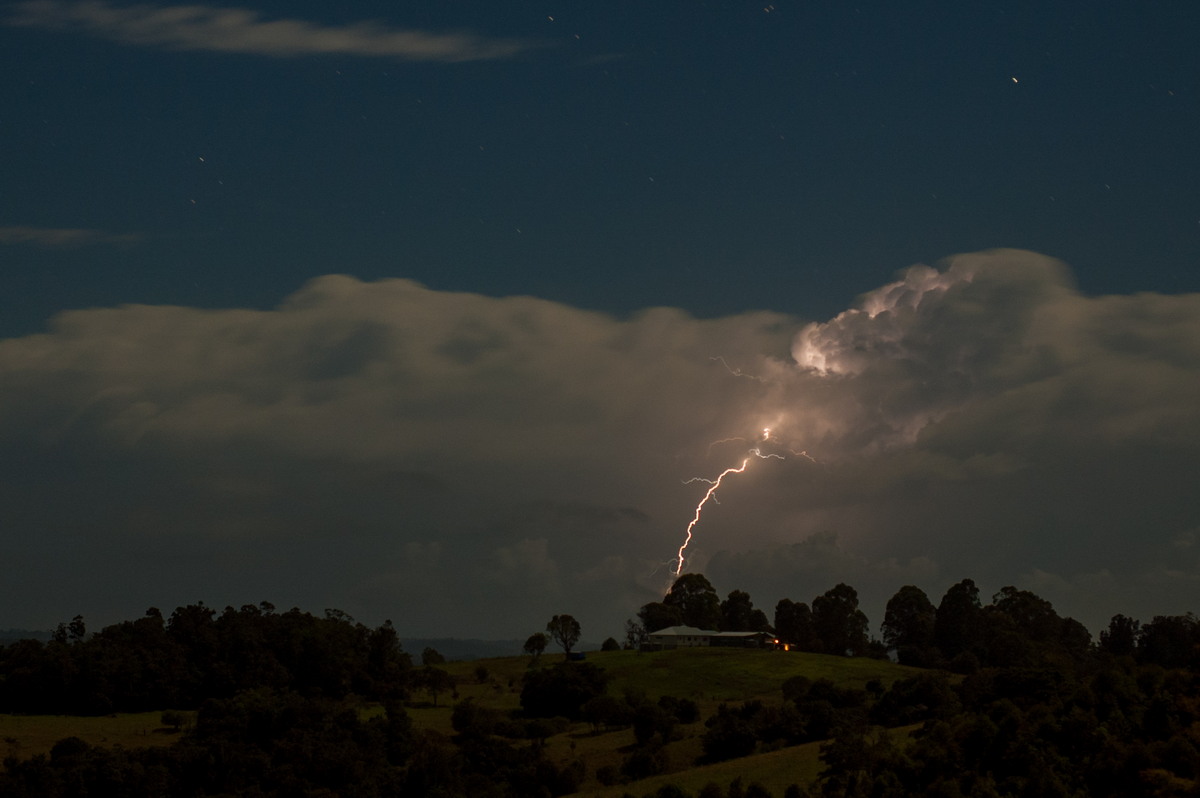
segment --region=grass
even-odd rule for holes
[[[665,695],[695,700],[705,718],[721,703],[755,700],[778,703],[782,700],[781,683],[800,674],[812,680],[827,678],[840,687],[862,688],[875,679],[885,686],[921,671],[884,661],[793,652],[724,648],[690,648],[648,653],[628,651],[589,653],[587,661],[604,669],[611,677],[609,692],[617,696],[630,689],[654,698]],[[740,776],[745,784],[757,781],[778,796],[791,784],[811,785],[821,769],[818,742],[700,767],[693,766],[701,753],[701,739],[706,729],[702,722],[678,728],[681,738],[667,744],[668,773],[632,783],[605,787],[596,780],[595,772],[608,764],[619,769],[635,740],[631,729],[594,734],[587,724],[575,724],[568,732],[548,739],[545,751],[549,758],[561,764],[578,758],[586,763],[588,775],[579,794],[602,797],[651,794],[664,784],[673,783],[694,794],[711,781],[724,787]],[[458,680],[459,701],[471,697],[484,705],[506,710],[519,707],[520,679],[529,666],[529,658],[507,658],[450,664],[445,666]],[[414,725],[452,735],[449,706],[409,709]],[[561,657],[544,654],[541,665],[551,665],[561,661]],[[487,669],[488,679],[481,683],[476,672],[481,666]]]
[[[728,761],[690,768],[641,780],[633,783],[604,787],[594,783],[587,784],[578,794],[598,798],[619,798],[626,794],[641,795],[652,794],[664,785],[673,784],[694,795],[709,783],[714,783],[726,790],[733,781],[740,778],[744,787],[755,781],[768,789],[772,795],[781,796],[789,785],[798,784],[807,787],[815,781],[823,766],[820,759],[820,742],[813,742]]]
[[[0,715],[0,754],[25,759],[41,754],[48,754],[55,743],[67,737],[75,736],[94,746],[138,748],[169,745],[178,739],[179,735],[161,723],[161,712],[144,712],[92,717],[45,715],[35,716],[13,715]]]
[[[886,685],[921,671],[884,661],[790,652],[725,648],[695,648],[646,653],[629,651],[589,652],[587,661],[604,669],[610,676],[609,693],[641,692],[652,698],[666,695],[694,700],[706,718],[723,702],[758,700],[775,703],[782,701],[781,684],[797,674],[815,680],[825,677],[841,687],[861,688],[874,679]],[[666,745],[669,773],[629,784],[605,787],[596,780],[596,770],[609,764],[618,770],[635,742],[631,728],[595,734],[588,724],[580,723],[546,741],[545,754],[555,762],[584,761],[588,774],[579,794],[600,797],[649,794],[668,782],[695,793],[711,781],[724,787],[740,776],[745,784],[759,782],[777,796],[792,782],[810,786],[821,769],[818,742],[695,768],[705,727],[702,722],[679,727],[679,738]],[[49,752],[55,741],[74,735],[93,745],[133,748],[170,744],[179,738],[163,727],[160,711],[99,717],[31,716],[0,716],[0,755],[26,758]],[[420,692],[407,710],[415,727],[452,736],[451,716],[455,703],[470,698],[485,706],[504,711],[519,709],[522,678],[530,666],[528,657],[508,657],[444,664],[457,683],[453,694],[440,694],[436,707]],[[546,653],[538,666],[555,665],[562,657]],[[379,707],[364,707],[364,717],[381,712]]]

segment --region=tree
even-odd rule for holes
[[[546,628],[555,642],[563,648],[565,654],[569,656],[572,648],[578,641],[581,635],[581,626],[571,615],[555,615],[548,623]]]
[[[522,709],[527,717],[550,717],[561,716],[576,720],[581,719],[583,705],[605,692],[608,677],[604,670],[588,663],[560,662],[551,667],[529,670],[524,677],[520,699]]]
[[[422,652],[421,660],[423,665],[438,665],[446,663],[445,657],[433,647],[426,647]]]
[[[187,715],[183,712],[172,710],[163,711],[160,717],[160,721],[163,726],[171,728],[174,732],[178,732],[187,722]]]
[[[75,615],[68,627],[69,636],[72,642],[81,642],[86,636],[86,627],[82,615]]]
[[[683,624],[683,615],[680,607],[660,602],[649,602],[638,611],[638,616],[644,633],[653,633],[662,629]]]
[[[682,624],[708,630],[718,630],[721,625],[721,611],[719,598],[711,583],[701,574],[688,574],[679,575],[663,599],[663,604],[680,608]]]
[[[744,591],[734,590],[728,594],[728,598],[720,603],[721,621],[721,630],[726,631],[743,631],[766,632],[769,628],[768,620],[762,611],[754,608],[750,595]]]
[[[1012,586],[1005,586],[993,596],[991,609],[1001,613],[1010,618],[1015,626],[1031,639],[1039,643],[1057,640],[1060,636],[1062,620],[1055,611],[1051,603],[1029,591],[1019,590]]]
[[[380,626],[369,633],[367,643],[367,675],[375,682],[376,690],[382,694],[396,693],[398,685],[412,665],[411,657],[403,650],[392,622],[389,618]]]
[[[943,657],[949,660],[965,652],[973,652],[977,650],[983,618],[978,589],[972,579],[965,579],[948,589],[937,608],[934,633],[935,642]]]
[[[908,585],[901,588],[888,602],[881,628],[884,642],[889,650],[897,652],[897,658],[901,665],[932,666],[934,657],[933,647],[936,610],[924,592],[918,587]]]
[[[632,619],[627,619],[625,623],[625,649],[636,649],[645,640],[646,634],[646,627],[640,623]]]
[[[1138,646],[1138,658],[1140,662],[1158,665],[1164,668],[1196,667],[1197,661],[1197,648],[1200,643],[1200,624],[1192,613],[1181,616],[1155,616],[1151,622],[1144,625],[1140,631]]]
[[[1100,649],[1110,654],[1117,656],[1132,655],[1135,650],[1139,633],[1140,621],[1118,614],[1111,619],[1108,629],[1100,632]]]
[[[867,634],[868,618],[858,607],[858,599],[856,590],[843,582],[813,600],[813,622],[817,637],[821,640],[824,652],[839,655],[861,655],[867,650],[869,642]]]
[[[524,652],[530,655],[533,661],[536,661],[544,651],[548,643],[547,635],[541,632],[532,634],[526,641],[523,648]]]
[[[454,678],[446,671],[431,665],[427,665],[418,672],[418,682],[421,688],[430,694],[434,705],[437,706],[438,700],[438,694],[454,689]]]
[[[601,646],[601,651],[604,652],[621,650],[621,647],[615,638],[609,637],[604,640]]]
[[[777,603],[775,610],[775,632],[778,639],[792,648],[804,651],[819,651],[821,647],[815,636],[811,610],[807,604],[784,598]]]

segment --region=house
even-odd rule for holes
[[[770,646],[774,640],[772,635],[762,632],[740,631],[721,632],[688,626],[672,626],[649,633],[641,648],[644,652],[689,647],[737,647],[758,648]]]

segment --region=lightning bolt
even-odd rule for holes
[[[771,453],[764,454],[758,447],[750,449],[748,456],[744,458],[740,466],[727,468],[714,479],[695,477],[684,481],[684,485],[696,482],[704,482],[710,486],[697,505],[692,519],[687,528],[684,542],[678,549],[674,571],[675,576],[681,575],[685,562],[685,552],[693,537],[693,530],[699,522],[705,506],[711,501],[720,504],[716,497],[716,492],[726,477],[732,474],[739,474],[745,472],[753,456],[762,459],[785,459],[782,455]],[[765,430],[764,441],[769,435],[769,430]]]
[[[723,356],[713,356],[708,359],[714,362],[719,362],[732,376],[744,378],[760,382],[766,382],[765,378],[743,372],[740,368],[735,368],[729,365]]]

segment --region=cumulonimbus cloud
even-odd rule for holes
[[[172,6],[118,5],[98,0],[28,0],[16,3],[6,21],[10,25],[44,29],[76,31],[127,44],[175,49],[246,53],[278,57],[329,54],[400,58],[413,61],[460,62],[509,58],[534,46],[531,42],[493,38],[467,33],[439,33],[397,28],[370,21],[333,27],[295,19],[265,20],[254,10],[194,4]]]
[[[115,584],[138,585],[147,603],[196,600],[339,606],[366,618],[397,616],[404,605],[439,608],[417,632],[516,636],[546,622],[539,614],[570,611],[601,639],[668,583],[670,563],[701,492],[687,477],[714,477],[761,445],[784,459],[756,460],[705,511],[688,562],[720,579],[718,590],[746,589],[767,610],[782,596],[806,601],[840,581],[853,582],[877,623],[887,597],[908,582],[935,593],[968,576],[986,591],[1015,583],[1035,590],[1094,628],[1116,612],[1139,615],[1187,612],[1200,576],[1200,509],[1193,500],[1200,469],[1200,295],[1083,296],[1059,261],[1035,253],[1006,250],[957,256],[935,267],[914,266],[831,321],[810,324],[782,314],[760,313],[705,320],[665,307],[621,319],[537,299],[434,291],[407,280],[364,281],[337,275],[316,279],[270,311],[138,306],[66,312],[45,333],[0,342],[0,490],[16,545],[0,600],[15,608],[40,594],[31,574],[62,573],[64,604],[48,621],[68,616]],[[1160,585],[1151,595],[1113,585]]]
[[[135,244],[142,239],[142,235],[131,233],[112,233],[101,230],[80,228],[55,228],[24,226],[0,226],[0,244],[19,245],[61,249],[67,249],[95,245],[114,245],[121,246]]]

